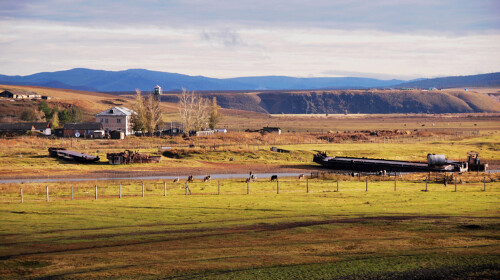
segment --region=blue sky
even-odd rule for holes
[[[302,77],[319,76],[359,76],[381,78],[411,78],[474,74],[500,71],[500,1],[425,0],[415,1],[396,0],[352,1],[305,1],[299,0],[207,1],[195,0],[173,1],[72,1],[62,0],[18,1],[0,0],[0,74],[23,75],[44,71],[54,71],[80,67],[109,70],[136,68],[214,77],[285,75]]]

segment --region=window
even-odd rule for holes
[[[103,119],[101,117],[100,122],[103,123]]]
[[[105,119],[105,123],[107,124],[108,123],[108,119]]]
[[[117,119],[117,123],[121,123],[121,119]]]

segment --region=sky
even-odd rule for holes
[[[500,72],[500,0],[420,0],[416,1],[398,0],[287,0],[212,0],[172,0],[168,1],[148,0],[135,1],[95,0],[0,0],[0,75],[23,75],[79,68],[86,68],[116,71],[135,68],[219,78],[250,76],[281,75],[300,77],[330,77],[351,76],[385,79],[407,79]]]

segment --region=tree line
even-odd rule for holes
[[[57,105],[51,106],[46,102],[42,101],[39,105],[37,109],[30,108],[22,111],[21,114],[20,119],[24,121],[32,121],[45,120],[49,122],[51,128],[55,129],[63,126],[64,124],[69,123],[81,122],[83,119],[83,110],[76,106],[71,106],[67,108],[60,109]]]

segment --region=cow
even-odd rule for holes
[[[272,175],[271,178],[271,182],[279,180],[278,179],[278,175]]]
[[[193,182],[193,177],[191,174],[189,177],[188,175],[187,182]]]
[[[253,182],[258,178],[256,176],[252,174],[250,177],[246,178],[246,182],[249,183],[249,182]]]
[[[179,182],[179,178],[178,177],[174,179],[173,182],[174,183]]]
[[[300,174],[298,177],[298,180],[302,180],[304,178],[304,174]]]
[[[210,182],[211,178],[211,176],[209,175],[205,177],[204,176],[203,182]]]

